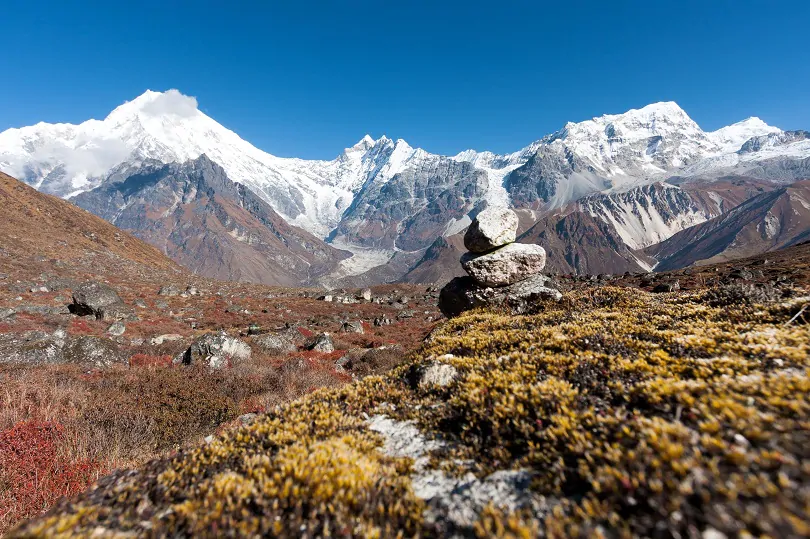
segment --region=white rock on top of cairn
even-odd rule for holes
[[[461,259],[462,268],[480,285],[487,287],[496,287],[507,286],[523,280],[542,271],[546,263],[546,253],[542,246],[531,244],[524,244],[512,243],[485,254],[466,253]]]
[[[489,207],[479,213],[469,227],[464,237],[464,245],[471,253],[485,253],[502,246],[515,242],[518,226],[518,218],[515,212],[505,207]]]

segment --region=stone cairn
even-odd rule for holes
[[[468,251],[461,258],[461,265],[469,276],[453,278],[441,291],[439,301],[440,310],[449,318],[476,307],[498,305],[507,307],[515,314],[526,312],[530,305],[538,299],[552,299],[559,300],[562,296],[560,292],[550,286],[552,280],[541,273],[546,263],[546,251],[540,245],[515,243],[518,225],[518,217],[510,208],[492,207],[481,211],[465,233],[464,243]]]

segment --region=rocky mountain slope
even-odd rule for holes
[[[397,262],[383,268],[399,252],[417,261],[438,237],[460,233],[484,205],[505,205],[532,212],[536,221],[563,207],[569,216],[572,203],[581,202],[579,210],[612,227],[627,249],[635,251],[664,240],[685,228],[706,221],[742,201],[744,188],[725,198],[720,194],[729,178],[743,178],[751,184],[785,185],[810,176],[810,139],[805,131],[785,132],[754,118],[706,133],[675,102],[656,103],[620,114],[606,115],[577,123],[571,123],[509,155],[468,150],[453,156],[440,156],[409,146],[404,140],[365,137],[330,162],[275,157],[256,148],[197,109],[196,100],[172,90],[165,92],[148,92],[114,110],[103,121],[91,120],[79,125],[43,124],[0,132],[0,168],[47,192],[69,197],[122,179],[153,159],[164,164],[195,159],[203,154],[222,167],[230,179],[247,187],[287,222],[354,254],[324,281],[333,282],[370,271],[356,280],[399,279],[414,266]],[[309,275],[295,274],[287,278],[303,282]],[[584,248],[577,257],[587,259],[590,251]]]
[[[663,242],[648,248],[645,252],[660,261],[656,269],[664,270],[735,259],[772,251],[807,241],[810,236],[810,179],[770,191],[751,198],[730,211],[694,227],[681,231]]]
[[[96,214],[123,229],[158,247],[167,255],[195,273],[209,277],[286,286],[298,286],[313,282],[336,267],[340,260],[349,256],[303,230],[288,224],[264,201],[244,186],[231,182],[221,167],[204,155],[195,160],[167,165],[154,161],[120,175],[116,169],[114,179],[73,198],[75,204]]]

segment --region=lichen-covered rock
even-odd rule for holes
[[[220,369],[250,358],[252,350],[248,344],[238,339],[229,336],[223,333],[219,334],[210,333],[200,337],[185,351],[174,358],[173,363],[187,365],[202,364],[214,369]]]
[[[271,332],[254,337],[253,342],[260,351],[272,355],[282,355],[297,351],[297,348],[295,344],[287,334],[278,332]]]
[[[307,349],[313,351],[329,353],[334,351],[334,345],[331,336],[327,333],[320,333],[313,338],[306,346]]]
[[[132,310],[124,304],[116,291],[108,285],[94,281],[88,281],[78,286],[73,292],[73,303],[69,306],[70,312],[79,316],[85,316],[92,315],[101,320],[112,321],[130,318],[132,314]]]
[[[557,289],[553,288],[554,283],[551,278],[541,274],[537,274],[526,279],[505,287],[481,287],[470,277],[458,277],[453,279],[441,290],[439,300],[439,307],[443,314],[449,318],[457,316],[466,311],[479,307],[490,306],[505,307],[515,314],[521,314],[529,311],[532,305],[539,301],[551,299],[557,301],[563,296]]]
[[[118,363],[126,363],[127,357],[113,341],[107,339],[91,336],[81,336],[69,340],[62,353],[64,362],[95,367],[108,367]]]
[[[31,364],[58,363],[64,362],[64,348],[68,341],[67,333],[61,329],[50,333],[42,331],[30,331],[19,334],[13,333],[6,333],[0,334],[0,362],[9,363],[27,363]]]
[[[469,226],[464,237],[464,245],[471,253],[483,253],[515,241],[518,225],[518,218],[514,211],[505,207],[489,207],[480,212]]]
[[[480,285],[490,287],[506,286],[527,278],[542,271],[546,263],[546,253],[544,248],[538,245],[513,243],[486,254],[467,253],[461,257],[461,264],[464,270]]]

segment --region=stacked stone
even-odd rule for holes
[[[541,245],[515,243],[518,226],[518,218],[514,211],[501,207],[492,207],[481,211],[465,233],[464,243],[468,251],[461,258],[461,265],[470,277],[455,278],[441,291],[439,306],[446,316],[452,317],[472,308],[484,305],[505,305],[516,313],[524,312],[534,300],[542,298],[560,299],[561,295],[558,291],[548,286],[550,279],[541,273],[546,263],[546,251]]]

